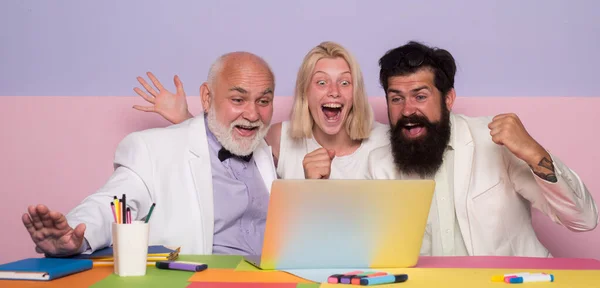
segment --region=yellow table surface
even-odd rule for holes
[[[465,288],[476,287],[511,287],[509,285],[519,285],[516,287],[551,287],[555,288],[564,287],[591,287],[600,288],[600,270],[527,270],[487,269],[458,269],[454,268],[450,269],[436,268],[437,269],[417,268],[402,269],[384,270],[387,272],[397,274],[408,274],[408,281],[403,283],[384,285],[377,285],[371,287],[404,287],[408,288],[413,287],[461,287]],[[518,272],[543,273],[553,274],[556,282],[512,284],[491,281],[493,275],[501,275]],[[321,284],[321,287],[358,287],[355,285],[329,284]]]

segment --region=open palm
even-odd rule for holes
[[[141,111],[157,113],[172,123],[180,123],[192,117],[188,110],[186,95],[184,91],[182,83],[177,75],[174,76],[174,83],[176,88],[176,92],[175,94],[165,89],[155,76],[149,71],[147,75],[158,91],[158,92],[141,77],[137,77],[138,82],[143,86],[147,93],[137,87],[133,89],[137,94],[153,105],[154,106],[146,106],[134,105],[133,108]]]
[[[85,224],[80,224],[74,229],[69,226],[65,216],[61,213],[55,211],[51,211],[44,205],[31,206],[27,209],[29,213],[22,216],[22,220],[32,239],[36,245],[36,251],[39,253],[44,253],[55,256],[65,256],[77,253],[83,242],[85,229]]]

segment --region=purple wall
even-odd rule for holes
[[[600,1],[533,0],[485,1],[470,0],[456,1],[375,1],[324,0],[284,1],[271,0],[255,1],[159,1],[155,0],[119,1],[114,0],[92,1],[65,1],[1,0],[0,8],[0,95],[75,95],[133,95],[132,89],[136,83],[135,77],[150,69],[171,86],[172,74],[179,73],[190,95],[198,95],[197,89],[206,76],[209,64],[220,54],[235,50],[247,50],[265,57],[277,74],[277,95],[292,95],[297,68],[306,52],[321,41],[328,40],[338,41],[355,53],[362,67],[369,95],[383,95],[377,80],[378,73],[377,60],[387,50],[413,39],[449,49],[457,59],[459,67],[456,86],[461,96],[600,96],[595,84],[600,64]]]

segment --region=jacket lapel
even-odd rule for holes
[[[199,220],[201,219],[202,227],[201,231],[203,244],[202,245],[204,254],[212,254],[214,227],[214,208],[211,161],[206,136],[206,130],[203,115],[199,115],[190,122],[190,151],[194,156],[189,162],[191,173],[192,173],[200,210]]]
[[[271,191],[271,187],[272,183],[277,177],[273,159],[271,147],[269,146],[264,142],[254,151],[253,156],[254,159],[268,192],[269,194]]]
[[[454,142],[454,188],[455,206],[457,218],[466,247],[468,251],[469,255],[473,255],[473,250],[471,234],[467,209],[467,198],[471,184],[472,168],[474,149],[473,140],[467,123],[461,118],[451,113],[452,135]]]

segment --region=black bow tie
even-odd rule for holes
[[[244,156],[235,155],[231,153],[231,152],[224,148],[221,148],[218,153],[218,157],[221,162],[225,161],[227,159],[233,157],[240,159],[244,161],[249,162],[252,157],[252,154],[251,154]]]

